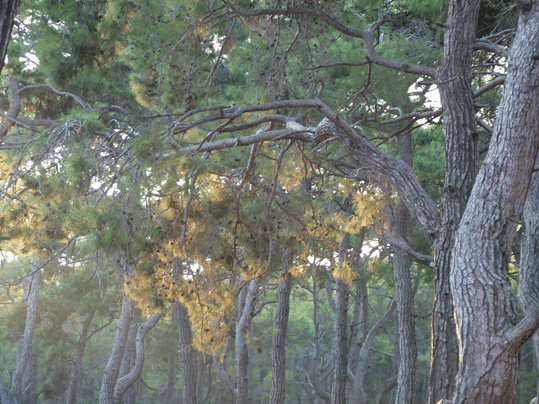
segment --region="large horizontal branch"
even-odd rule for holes
[[[271,9],[243,10],[235,9],[228,15],[227,19],[244,16],[246,17],[265,16],[269,15],[273,16],[280,15],[305,15],[317,18],[321,20],[338,31],[348,36],[363,39],[367,53],[367,61],[393,69],[409,73],[423,75],[431,77],[436,77],[437,73],[437,69],[431,67],[396,61],[383,57],[376,53],[373,38],[373,34],[379,27],[382,21],[377,22],[369,30],[365,31],[354,29],[346,26],[337,21],[325,13],[319,10],[307,8],[275,8]]]
[[[264,104],[243,106],[236,109],[225,109],[200,118],[184,126],[191,128],[198,126],[204,123],[223,120],[231,122],[246,113],[263,112],[277,109],[312,108],[317,110],[324,115],[338,128],[334,135],[341,140],[355,158],[375,172],[386,176],[401,196],[409,209],[420,224],[430,242],[433,242],[438,232],[440,223],[440,215],[435,203],[424,190],[410,167],[395,156],[384,152],[375,146],[364,136],[359,134],[322,101],[317,99],[299,100],[281,101]],[[291,119],[286,123],[286,129],[274,130],[263,129],[252,135],[248,136],[226,139],[184,147],[179,147],[171,153],[154,155],[153,159],[163,159],[170,158],[182,153],[195,153],[216,151],[238,146],[243,146],[266,141],[273,141],[283,139],[290,139],[308,142],[313,142],[315,137],[312,128],[307,128]],[[173,126],[168,130],[174,132],[178,131],[182,132],[187,129]],[[218,132],[225,132],[230,125],[220,125]]]

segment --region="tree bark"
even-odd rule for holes
[[[399,355],[398,370],[398,382],[395,394],[395,404],[402,404],[413,403],[414,396],[417,352],[415,330],[414,305],[414,296],[410,272],[410,262],[407,252],[397,247],[394,251],[392,258],[395,283],[395,300],[397,308],[398,346]],[[391,226],[400,238],[406,240],[408,229],[409,214],[405,205],[401,201],[396,207]],[[412,152],[411,133],[399,135],[398,146],[400,158],[412,167]]]
[[[238,317],[236,323],[235,356],[236,389],[236,404],[250,404],[249,377],[249,356],[246,336],[251,322],[258,291],[258,282],[255,277],[245,283],[240,291],[239,302]]]
[[[513,404],[516,400],[516,380],[519,360],[518,355],[521,346],[539,326],[539,308],[535,309],[516,326],[516,314],[513,302],[513,291],[506,275],[507,263],[510,257],[512,244],[523,208],[539,144],[539,68],[537,48],[539,41],[539,3],[535,2],[521,4],[518,29],[508,57],[508,69],[503,93],[488,152],[480,170],[456,236],[450,277],[455,305],[456,320],[459,332],[460,365],[453,403],[496,403]]]
[[[285,382],[286,360],[286,341],[289,313],[289,301],[291,289],[291,275],[288,271],[289,265],[289,261],[288,252],[283,252],[283,267],[281,273],[281,277],[278,288],[278,297],[277,306],[273,330],[274,334],[272,340],[272,349],[271,353],[272,373],[271,383],[269,404],[285,404]]]
[[[180,352],[182,376],[182,397],[185,404],[198,404],[197,389],[197,363],[196,352],[192,346],[192,332],[189,317],[187,310],[179,301],[176,306],[179,336]]]
[[[40,286],[41,271],[40,266],[40,261],[37,257],[33,257],[31,261],[30,277],[25,295],[27,306],[25,327],[23,337],[18,341],[17,352],[16,367],[12,381],[12,390],[13,400],[15,404],[22,404],[33,403],[37,398],[35,387],[36,380],[32,380],[32,357],[33,353],[32,348],[38,305],[38,294]]]
[[[539,173],[535,172],[532,176],[531,184],[528,190],[523,212],[524,232],[522,237],[520,266],[518,290],[518,301],[525,315],[530,314],[535,307],[539,305],[539,210]],[[539,332],[535,332],[532,338],[535,357],[535,362],[539,367]],[[539,397],[539,382],[537,388],[536,397]],[[538,162],[536,158],[536,167]]]
[[[333,382],[331,394],[331,404],[346,404],[347,371],[348,367],[348,308],[350,288],[341,278],[336,278],[336,294],[335,323],[334,328],[335,332],[334,345],[335,352],[334,359],[334,367]],[[350,234],[346,234],[339,245],[339,259],[340,263],[344,263],[346,251],[349,247]]]
[[[443,202],[441,214],[442,230],[434,245],[435,255],[435,298],[432,322],[432,340],[431,365],[429,381],[429,403],[433,404],[442,399],[452,398],[458,366],[458,347],[449,277],[455,235],[477,174],[478,155],[475,113],[474,109],[472,85],[472,75],[473,47],[480,0],[450,2],[444,37],[444,55],[438,74],[440,96],[443,109],[443,123],[446,155],[445,160],[446,172],[443,191]]]

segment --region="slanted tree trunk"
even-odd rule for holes
[[[394,271],[395,287],[395,300],[397,308],[398,346],[399,355],[397,388],[395,394],[395,404],[413,403],[415,383],[417,352],[415,330],[414,305],[414,296],[410,272],[410,261],[407,253],[399,247],[395,247],[392,259]],[[409,214],[405,205],[401,201],[396,208],[391,225],[397,236],[406,240],[408,229]],[[412,152],[411,133],[399,135],[398,141],[399,157],[411,167],[412,165]]]
[[[374,339],[381,329],[391,317],[396,306],[395,301],[392,301],[385,313],[370,330],[361,345],[358,356],[357,365],[354,370],[354,373],[349,375],[352,382],[352,387],[350,397],[350,401],[354,404],[368,404],[366,389],[366,379],[370,365],[370,352]]]
[[[289,301],[291,289],[291,275],[288,271],[289,267],[289,261],[288,252],[283,253],[281,276],[278,288],[278,295],[277,306],[274,324],[271,355],[272,371],[270,394],[269,404],[285,404],[285,381],[286,359],[286,341],[289,313]]]
[[[40,261],[36,256],[31,259],[30,274],[27,287],[25,293],[25,297],[27,304],[26,319],[24,333],[18,343],[17,350],[16,368],[12,380],[12,388],[13,402],[16,404],[29,404],[35,402],[37,398],[35,371],[33,361],[34,361],[32,348],[38,305],[38,294],[40,286],[41,271],[40,266]]]
[[[518,2],[520,13],[518,28],[508,58],[508,69],[503,93],[488,152],[480,170],[457,233],[450,276],[455,304],[455,313],[459,332],[460,366],[453,404],[496,403],[513,404],[516,400],[516,386],[520,347],[533,333],[539,325],[539,307],[537,307],[516,326],[516,314],[513,302],[513,292],[506,273],[513,240],[522,213],[539,143],[539,54],[537,48],[539,41],[539,2]]]
[[[519,278],[518,291],[518,301],[525,315],[530,314],[535,307],[539,305],[539,173],[535,172],[532,177],[531,183],[526,198],[523,215],[524,229],[521,246],[521,254]],[[535,332],[532,338],[535,357],[535,363],[539,365],[539,332]],[[539,397],[539,384],[538,382],[536,397]],[[538,162],[536,158],[536,167]]]
[[[240,292],[239,299],[238,317],[236,323],[235,349],[236,397],[236,404],[250,404],[249,377],[249,353],[246,337],[251,321],[257,297],[258,287],[258,280],[255,278],[245,282]]]

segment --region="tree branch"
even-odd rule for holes
[[[413,260],[419,263],[430,266],[434,266],[434,258],[431,256],[422,254],[412,249],[408,243],[404,239],[397,237],[390,236],[386,236],[385,238],[387,242],[391,245],[399,248],[406,252]]]
[[[139,378],[144,362],[144,338],[147,332],[151,330],[157,323],[161,317],[161,313],[155,313],[145,322],[139,326],[136,338],[136,356],[135,365],[131,371],[131,372],[119,379],[118,380],[114,389],[114,396],[119,403],[126,390]]]
[[[521,346],[538,330],[539,326],[539,305],[538,305],[515,326],[508,330],[506,338],[508,342],[508,347],[516,352],[518,352]]]
[[[413,74],[418,74],[435,78],[438,70],[431,67],[405,63],[389,59],[381,56],[376,53],[373,39],[373,34],[379,27],[383,21],[379,21],[374,24],[366,31],[362,31],[345,26],[325,13],[319,10],[307,8],[288,8],[284,9],[278,8],[274,9],[244,10],[233,9],[230,15],[218,22],[218,24],[227,20],[241,16],[250,17],[272,15],[270,16],[283,15],[305,15],[318,18],[336,30],[348,36],[363,39],[365,43],[365,48],[367,51],[367,61],[393,69]]]

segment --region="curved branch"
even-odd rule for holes
[[[433,77],[437,77],[437,69],[431,67],[400,62],[383,57],[376,53],[373,38],[373,34],[379,27],[383,21],[379,21],[371,26],[368,31],[362,31],[345,26],[320,10],[305,8],[276,8],[274,9],[244,10],[233,9],[230,15],[218,22],[219,23],[241,16],[250,17],[272,15],[270,16],[283,15],[305,15],[315,17],[321,20],[338,31],[348,36],[363,39],[365,43],[365,48],[367,51],[367,61],[393,69],[409,73],[423,75]]]
[[[152,329],[157,323],[161,317],[161,313],[155,313],[145,322],[139,326],[136,338],[136,358],[135,365],[130,373],[118,379],[117,383],[114,389],[114,399],[119,403],[122,397],[129,387],[131,387],[140,375],[144,362],[144,340],[146,333]]]

